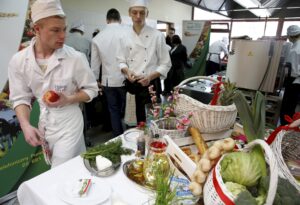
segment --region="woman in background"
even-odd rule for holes
[[[173,46],[171,50],[170,49],[170,54],[172,65],[171,69],[168,73],[167,77],[164,82],[164,90],[163,95],[170,95],[172,90],[174,86],[177,86],[180,82],[184,80],[184,68],[186,64],[188,59],[187,56],[187,51],[186,47],[182,44],[180,37],[178,35],[174,35],[171,40],[172,46]]]

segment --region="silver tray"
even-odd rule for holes
[[[111,166],[103,170],[99,171],[95,165],[91,164],[89,160],[85,159],[83,159],[85,167],[88,169],[93,176],[104,177],[110,176],[116,172],[120,166],[121,164],[121,162],[114,164]]]

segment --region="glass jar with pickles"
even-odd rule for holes
[[[143,166],[143,171],[145,182],[146,185],[155,188],[155,183],[156,179],[155,178],[155,174],[158,169],[162,171],[164,173],[166,173],[166,178],[169,172],[170,168],[170,166],[169,161],[167,155],[166,156],[167,143],[164,139],[160,138],[153,138],[149,143],[148,153]]]

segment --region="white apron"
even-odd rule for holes
[[[47,108],[40,102],[41,107],[41,111],[39,124],[39,128],[42,132],[44,129],[44,135],[45,139],[48,143],[49,148],[52,155],[50,161],[52,168],[69,160],[78,155],[86,150],[85,145],[83,133],[83,126],[84,128],[82,113],[78,105],[78,104],[69,105],[61,108]]]

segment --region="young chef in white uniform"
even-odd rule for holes
[[[164,35],[159,31],[146,25],[145,22],[149,12],[147,8],[148,0],[130,0],[129,16],[131,17],[133,24],[132,29],[129,29],[128,38],[124,39],[120,42],[122,48],[117,52],[117,57],[121,71],[130,82],[136,81],[144,87],[143,91],[135,94],[136,106],[136,112],[137,122],[146,121],[145,110],[145,104],[150,103],[150,98],[147,87],[151,84],[154,84],[156,92],[160,89],[160,77],[165,79],[171,66],[170,58],[166,44]]]
[[[36,37],[32,39],[30,46],[14,55],[11,60],[8,67],[10,90],[10,100],[12,101],[26,141],[33,146],[45,145],[43,138],[48,142],[49,147],[52,154],[50,161],[54,167],[76,156],[86,149],[83,136],[83,120],[82,113],[79,107],[79,102],[86,102],[91,100],[97,95],[98,89],[96,81],[83,54],[64,44],[66,28],[66,24],[65,15],[58,0],[37,0],[32,6],[31,10],[32,12],[31,16],[34,26]],[[29,121],[32,97],[36,98],[40,106],[40,110],[39,129],[32,126]],[[53,90],[59,94],[59,100],[53,103],[47,103],[42,98],[47,90]]]

